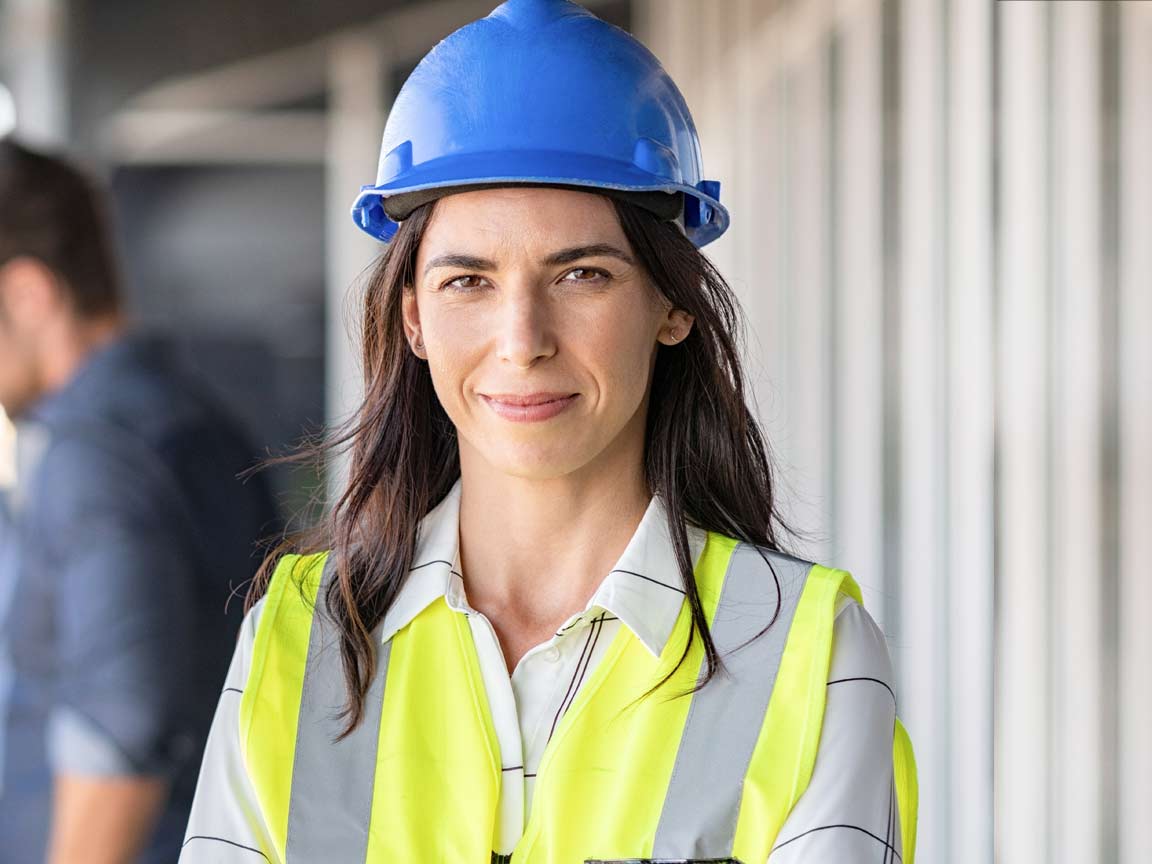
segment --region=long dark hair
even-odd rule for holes
[[[363,307],[363,365],[366,393],[359,411],[325,440],[309,442],[290,455],[269,460],[263,464],[329,459],[336,453],[349,455],[349,476],[343,492],[315,526],[286,539],[266,558],[248,592],[246,609],[264,594],[278,558],[286,552],[309,554],[330,549],[337,572],[322,601],[339,632],[348,694],[345,736],[359,724],[377,658],[372,632],[394,601],[413,563],[419,521],[446,496],[460,474],[457,432],[438,401],[426,362],[414,355],[402,333],[402,296],[413,287],[416,255],[436,201],[418,207],[400,226],[367,278]],[[698,637],[704,641],[705,671],[693,691],[702,687],[722,668],[695,585],[686,523],[780,552],[782,536],[794,533],[778,513],[772,464],[764,435],[747,406],[738,345],[743,322],[737,300],[722,275],[676,226],[625,200],[612,197],[625,236],[656,288],[675,306],[695,316],[688,336],[676,345],[659,347],[651,387],[645,437],[645,474],[649,493],[662,495],[694,625],[677,669]]]

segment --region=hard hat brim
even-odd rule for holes
[[[683,221],[685,231],[698,247],[722,234],[729,222],[728,212],[715,197],[694,186],[672,182],[632,165],[587,154],[529,151],[502,151],[498,152],[462,154],[434,159],[399,172],[393,177],[378,178],[378,184],[363,187],[352,208],[352,214],[359,228],[386,243],[396,231],[396,224],[421,204],[439,197],[472,189],[514,185],[539,185],[581,189],[607,194],[620,193],[664,218],[674,218],[688,209],[708,217],[702,220],[689,217]],[[676,210],[670,217],[665,215],[675,206]]]
[[[663,221],[672,221],[681,215],[683,208],[683,193],[678,192],[622,190],[597,186],[517,181],[460,184],[456,186],[433,187],[381,197],[383,207],[387,216],[397,223],[407,219],[416,208],[439,198],[458,193],[488,189],[521,186],[541,186],[593,193],[599,193],[629,201],[651,212]]]

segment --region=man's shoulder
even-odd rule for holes
[[[230,421],[207,394],[172,361],[169,352],[155,339],[140,342],[128,340],[81,372],[75,381],[32,418],[29,430],[40,443],[36,457],[29,460],[25,486],[30,506],[37,500],[57,513],[71,501],[82,509],[110,497],[123,501],[180,498],[181,462],[236,465],[235,471],[249,466],[238,464],[252,453]]]
[[[174,342],[157,334],[129,335],[100,358],[78,379],[65,404],[56,408],[48,419],[53,439],[78,447],[77,439],[85,439],[89,450],[136,451],[139,459],[153,462],[180,476],[185,465],[203,465],[211,474],[220,465],[232,475],[253,465],[257,452],[245,427],[210,386],[190,371],[179,358]]]
[[[110,511],[149,514],[151,520],[167,519],[182,520],[184,511],[179,508],[172,477],[154,450],[129,437],[110,425],[95,418],[59,425],[47,434],[42,452],[23,483],[23,517],[29,526],[43,525],[58,528],[64,525],[83,524]]]
[[[236,421],[208,385],[193,374],[179,358],[175,344],[166,338],[154,335],[142,335],[129,340],[117,362],[92,382],[96,399],[92,413],[101,419],[149,439],[161,440],[186,429],[212,426],[235,427]]]

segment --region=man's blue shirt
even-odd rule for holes
[[[241,597],[228,601],[233,589],[242,592],[260,560],[255,542],[280,528],[263,475],[241,482],[235,474],[252,465],[257,454],[224,410],[179,369],[161,339],[129,335],[95,351],[67,386],[40,401],[21,421],[21,474],[6,526],[0,529],[0,864],[42,864],[49,825],[53,774],[163,776],[172,782],[172,795],[143,863],[173,862],[178,856],[204,744],[241,618]]]

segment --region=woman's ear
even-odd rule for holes
[[[694,322],[694,316],[684,310],[675,308],[669,310],[661,327],[657,340],[666,345],[674,345],[683,341],[688,334]]]
[[[419,316],[419,311],[415,289],[411,287],[406,287],[403,293],[402,302],[402,313],[405,336],[414,354],[422,359],[427,359],[427,353],[424,345]]]

